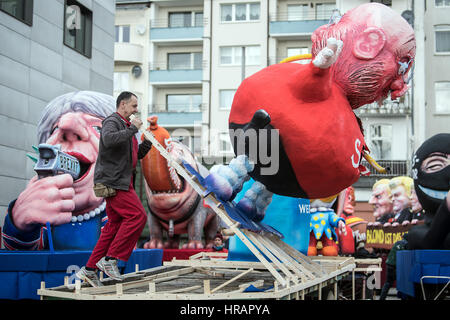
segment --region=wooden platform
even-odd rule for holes
[[[295,282],[291,281],[286,286],[282,286],[267,269],[265,265],[259,262],[231,261],[222,260],[219,253],[202,253],[189,260],[173,260],[169,262],[165,262],[163,266],[127,274],[124,281],[120,282],[110,279],[104,280],[104,287],[93,288],[88,283],[81,283],[77,280],[75,285],[65,285],[53,288],[46,288],[44,283],[38,293],[43,299],[54,298],[84,300],[211,300],[218,299],[222,300],[233,299],[304,299],[307,294],[317,292],[317,298],[321,299],[321,289],[332,284],[337,291],[337,282],[352,271],[355,267],[355,262],[353,258],[337,257],[329,259],[325,258],[311,259],[311,266],[317,264],[323,272],[314,271]],[[258,289],[265,290],[260,292],[244,292],[251,286]],[[277,268],[274,263],[272,268]]]
[[[239,222],[233,220],[213,193],[209,192],[196,180],[196,176],[191,176],[182,165],[175,161],[148,130],[143,133],[167,160],[170,166],[177,170],[178,174],[202,196],[206,204],[211,207],[224,223],[247,247],[260,262],[228,261],[217,253],[195,255],[188,260],[173,260],[165,263],[160,267],[127,274],[125,280],[119,283],[112,280],[105,281],[105,287],[93,288],[86,284],[77,282],[75,286],[63,286],[47,289],[43,283],[37,294],[43,297],[51,297],[88,300],[111,299],[151,300],[158,299],[191,299],[195,300],[216,299],[300,299],[310,292],[317,291],[321,300],[321,288],[334,283],[335,297],[337,297],[337,281],[356,267],[355,259],[344,257],[324,258],[308,257],[281,240],[278,236],[270,232],[256,232],[241,227]],[[245,292],[250,285],[265,290],[260,292]]]

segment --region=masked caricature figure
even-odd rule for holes
[[[115,111],[115,102],[113,97],[102,93],[87,91],[66,93],[54,99],[47,105],[38,124],[38,142],[61,146],[62,151],[79,159],[81,169],[80,177],[75,180],[68,174],[51,176],[40,179],[36,176],[31,179],[23,192],[9,204],[2,235],[5,247],[12,250],[40,250],[48,247],[48,240],[45,226],[48,221],[51,226],[54,249],[90,250],[94,247],[100,234],[102,225],[106,224],[105,204],[103,198],[96,197],[93,191],[93,177],[95,164],[98,154],[99,137],[103,119]]]
[[[424,224],[413,227],[405,237],[408,242],[407,248],[412,250],[417,249],[450,249],[450,195],[449,191],[450,181],[450,133],[441,133],[433,136],[424,142],[417,150],[413,158],[412,177],[413,175],[415,190],[420,203],[425,211]]]

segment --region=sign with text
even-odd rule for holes
[[[389,250],[393,247],[394,243],[403,239],[403,235],[407,233],[411,228],[424,222],[419,221],[417,224],[410,224],[406,226],[400,225],[395,227],[389,226],[385,227],[381,226],[367,226],[366,235],[367,238],[366,243],[366,247],[369,247],[381,249],[385,249]]]

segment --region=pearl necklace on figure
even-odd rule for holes
[[[103,201],[100,205],[100,206],[95,209],[85,213],[76,216],[72,216],[71,222],[73,223],[78,222],[86,221],[90,219],[90,218],[94,218],[95,216],[100,214],[101,212],[105,210],[106,205],[106,201]]]

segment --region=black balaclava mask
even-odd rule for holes
[[[418,148],[413,157],[412,164],[412,177],[414,180],[414,186],[419,201],[427,214],[431,214],[433,215],[445,199],[446,194],[449,190],[450,186],[450,165],[447,166],[439,171],[432,173],[426,173],[421,170],[422,162],[433,153],[438,152],[446,154],[450,154],[450,134],[446,133],[442,133],[433,136],[427,140]]]

